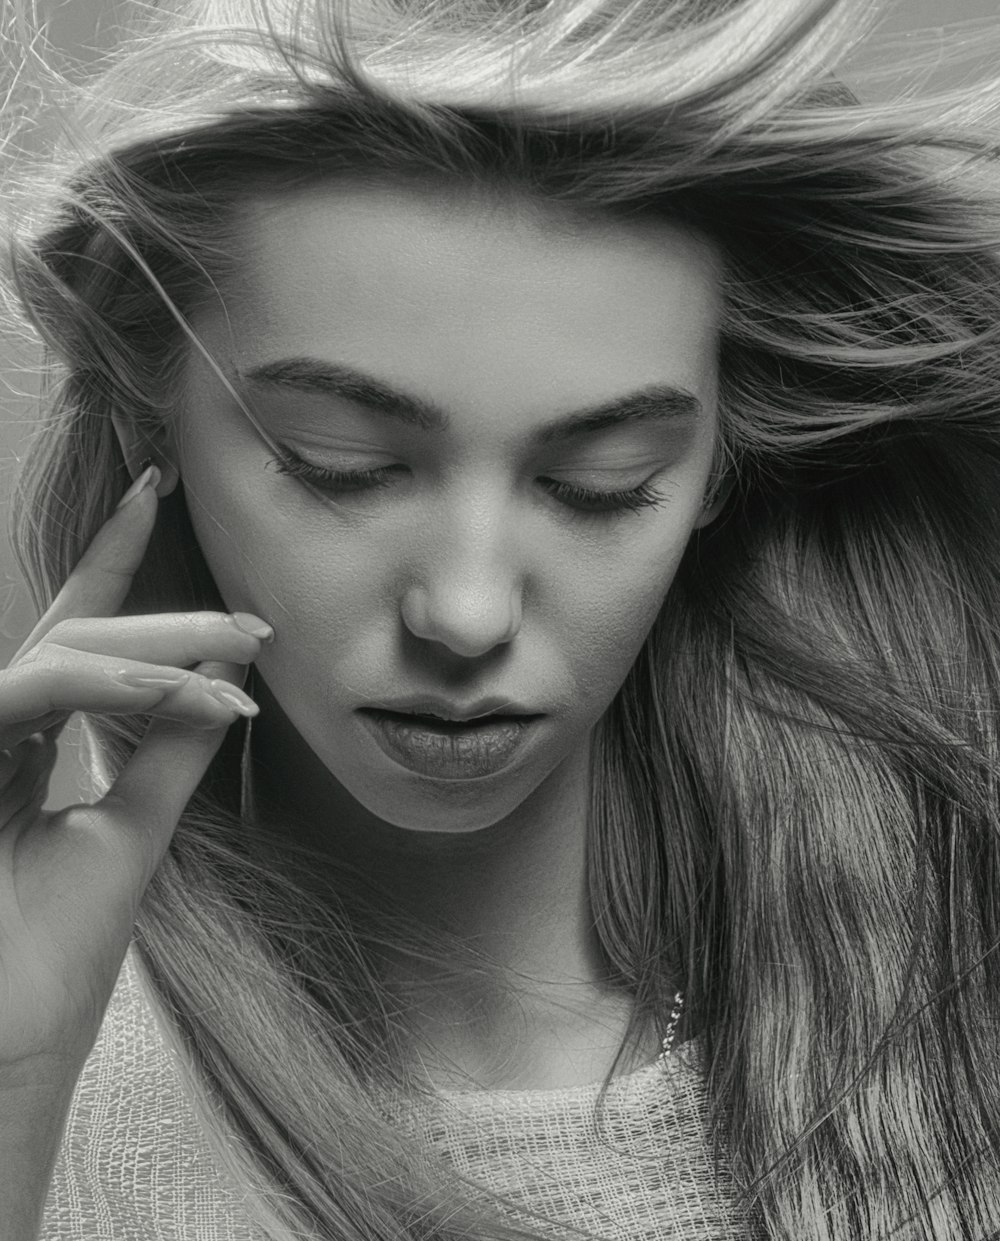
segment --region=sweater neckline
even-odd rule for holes
[[[597,1098],[603,1082],[598,1081],[569,1087],[515,1089],[466,1087],[437,1088],[434,1093],[444,1101],[459,1103],[465,1108],[482,1106],[488,1108],[499,1106],[515,1108],[526,1103],[558,1107],[580,1103],[589,1103]],[[704,1056],[704,1036],[700,1034],[674,1046],[667,1060],[658,1059],[613,1079],[609,1085],[609,1095],[644,1093],[680,1086],[683,1081],[702,1071]]]

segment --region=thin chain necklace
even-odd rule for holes
[[[683,1004],[683,993],[679,991],[674,995],[674,1007],[671,1013],[671,1017],[667,1027],[667,1031],[662,1040],[662,1050],[657,1057],[657,1061],[664,1070],[666,1069],[666,1060],[670,1054],[672,1042]]]

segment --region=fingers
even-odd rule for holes
[[[185,667],[204,659],[249,662],[259,654],[261,641],[273,639],[273,630],[257,617],[242,613],[199,611],[107,617],[84,616],[67,618],[55,623],[36,644],[11,664],[33,659],[48,646],[122,656],[126,659],[148,661]]]
[[[119,611],[128,595],[134,576],[144,556],[155,521],[157,506],[155,487],[160,477],[157,467],[153,466],[146,472],[147,483],[125,507],[117,510],[101,528],[51,604],[14,655],[12,663],[33,647],[59,622],[70,617],[87,616],[113,616]]]
[[[258,633],[246,632],[238,622],[258,619],[208,612],[136,617],[118,617],[147,548],[156,517],[158,470],[153,467],[144,474],[145,485],[101,527],[72,573],[0,677],[0,793],[1,825],[45,795],[57,733],[72,712],[149,713],[153,718],[147,732],[105,798],[87,810],[89,822],[110,833],[142,891],[163,856],[177,822],[237,714],[256,714],[256,705],[240,693],[248,664],[259,656],[262,640],[273,636],[261,622]]]
[[[98,804],[103,818],[117,834],[121,848],[137,869],[143,889],[158,866],[180,817],[222,742],[228,723],[214,729],[194,729],[182,723],[159,717],[153,720],[143,739],[107,794]],[[246,666],[206,661],[195,670],[201,675],[221,678],[235,688],[245,683]]]
[[[196,729],[215,728],[232,722],[234,708],[251,715],[257,710],[248,698],[239,709],[231,701],[232,686],[212,684],[212,679],[196,671],[57,647],[44,643],[21,662],[0,673],[0,748],[9,749],[37,731],[53,736],[73,711],[116,714],[149,713]],[[231,651],[238,650],[242,658],[218,664],[222,667],[244,667],[260,650],[260,641],[244,634],[228,644]]]

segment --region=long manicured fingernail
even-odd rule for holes
[[[161,475],[157,466],[151,464],[134,482],[118,503],[117,510],[122,509],[148,486],[156,486],[160,480]]]
[[[110,673],[114,679],[131,686],[139,688],[173,688],[184,684],[190,679],[191,673],[183,670],[172,674],[152,675],[133,674],[125,671],[118,671]]]
[[[253,716],[259,714],[259,707],[252,699],[230,683],[220,679],[214,679],[209,682],[209,686],[214,695],[222,702],[246,716]]]

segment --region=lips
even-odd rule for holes
[[[495,774],[512,763],[534,732],[540,716],[516,715],[490,715],[457,722],[414,713],[371,708],[358,710],[364,726],[386,755],[410,770],[427,776],[446,779],[465,779]]]

